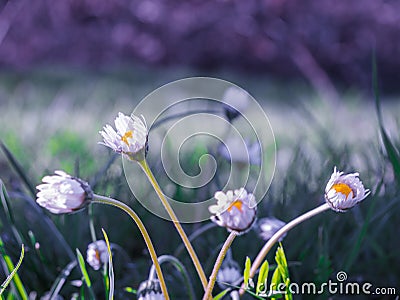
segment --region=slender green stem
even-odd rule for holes
[[[59,276],[57,277],[52,286],[49,293],[49,299],[55,299],[56,297],[59,293],[65,282],[67,278],[70,274],[73,269],[77,266],[77,262],[78,261],[74,260],[71,262],[61,271]]]
[[[89,227],[92,240],[92,242],[96,242],[97,240],[97,239],[94,226],[94,222],[93,217],[94,219],[93,211],[93,207],[91,206],[90,205],[88,209],[89,221]]]
[[[154,266],[155,266],[157,275],[161,286],[162,292],[166,300],[169,300],[169,296],[168,293],[163,274],[162,273],[160,265],[159,265],[156,253],[150,237],[142,221],[137,215],[130,207],[123,203],[117,200],[107,197],[98,195],[94,195],[92,202],[95,203],[99,203],[114,206],[121,209],[127,213],[134,221],[137,225],[144,239],[148,249]]]
[[[17,272],[13,272],[15,269],[14,265],[9,255],[6,253],[2,239],[0,237],[0,253],[3,260],[5,264],[5,272],[10,272],[10,275],[13,274],[10,278],[12,278],[12,281],[18,292],[21,298],[21,299],[26,300],[29,298],[27,293],[21,280]],[[24,247],[22,245],[22,252],[21,250],[22,258],[23,258],[24,251]],[[17,263],[20,264],[20,262]]]
[[[193,300],[196,299],[194,290],[192,285],[187,271],[185,267],[176,257],[169,255],[163,255],[158,258],[160,265],[166,262],[168,262],[172,264],[179,272],[182,276],[187,289],[188,290],[189,300]],[[149,280],[154,280],[156,275],[155,271],[155,267],[156,266],[152,265],[149,275]]]
[[[212,291],[214,287],[216,280],[218,272],[221,266],[226,254],[235,238],[237,236],[237,232],[233,231],[232,231],[226,240],[224,244],[221,249],[214,266],[207,288],[203,297],[203,300],[207,300],[211,299],[212,295]]]
[[[108,265],[106,262],[103,266],[103,271],[102,273],[104,286],[105,288],[105,298],[106,300],[109,296],[110,285],[110,281],[108,275]]]
[[[108,292],[108,296],[107,294],[109,300],[114,300],[114,272],[113,265],[112,254],[110,245],[109,240],[107,234],[103,228],[102,227],[102,232],[107,246],[108,256],[109,256],[108,265],[108,278],[107,276],[108,282],[108,286],[106,283],[106,285]]]
[[[250,278],[253,278],[257,271],[257,270],[264,260],[264,259],[272,247],[283,235],[296,226],[306,220],[326,210],[330,209],[329,204],[325,203],[313,209],[296,218],[284,226],[271,237],[263,247],[252,264],[250,272]],[[244,286],[242,285],[240,292],[240,294],[244,294]]]
[[[21,252],[19,260],[17,264],[13,269],[9,275],[7,277],[5,281],[1,284],[0,295],[1,296],[15,275],[16,275],[19,268],[22,263],[24,256],[25,251],[24,250],[24,244],[22,244],[21,247]]]
[[[207,279],[205,275],[204,271],[198,258],[187,236],[169,203],[165,197],[152,172],[151,171],[145,159],[138,162],[142,169],[144,171],[152,185],[163,205],[174,224],[191,258],[194,265],[199,276],[204,289],[206,289],[207,285]]]

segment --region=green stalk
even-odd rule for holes
[[[170,300],[162,271],[157,259],[157,255],[150,237],[143,223],[136,213],[126,204],[114,199],[108,197],[97,195],[95,193],[92,203],[97,203],[110,205],[118,208],[126,212],[134,221],[138,227],[145,241],[147,247],[149,251],[153,264],[156,268],[158,278],[161,286],[162,292],[166,300]]]
[[[19,260],[17,264],[10,274],[7,276],[6,280],[2,283],[0,291],[0,296],[3,297],[2,295],[5,290],[15,275],[17,275],[17,272],[19,268],[22,263],[24,256],[24,247],[23,243],[21,247],[22,247],[20,256]]]
[[[188,291],[189,296],[189,300],[193,300],[196,299],[193,287],[192,285],[187,271],[183,264],[175,257],[170,255],[163,255],[157,258],[161,266],[164,262],[168,262],[172,264],[179,272],[182,276],[184,280],[184,282]],[[149,280],[154,280],[156,275],[154,265],[152,265],[149,275]]]
[[[19,276],[17,272],[15,270],[12,280],[20,296],[23,300],[28,300],[28,295]],[[4,247],[4,243],[0,237],[0,252],[5,263],[7,268],[7,270],[10,274],[9,276],[12,274],[15,269],[14,265],[11,259],[7,254]],[[22,255],[24,251],[24,248],[22,245]],[[20,264],[19,261],[18,264]]]
[[[250,274],[250,278],[253,278],[256,273],[258,268],[263,262],[266,256],[274,244],[279,241],[280,238],[290,230],[299,224],[312,217],[326,210],[330,209],[329,204],[325,203],[313,209],[296,218],[284,226],[271,237],[263,247],[257,256],[254,262],[251,267]],[[243,284],[239,294],[244,294],[244,288]]]
[[[195,251],[180,223],[173,210],[163,193],[145,159],[138,162],[144,172],[148,178],[154,189],[176,228],[190,256],[198,274],[204,289],[206,289],[207,285],[207,279],[205,275],[204,271]]]
[[[106,290],[108,290],[108,298],[109,300],[113,300],[114,298],[114,272],[113,267],[112,254],[110,245],[108,237],[104,229],[102,227],[102,232],[104,236],[106,244],[107,244],[107,249],[109,258],[108,265],[108,273],[109,277],[106,276],[107,275],[107,271],[104,272],[106,279],[105,277],[105,282]]]
[[[93,207],[91,206],[88,207],[89,223],[89,227],[92,240],[92,242],[96,242],[97,240],[96,234],[94,226],[94,220]]]
[[[208,300],[212,298],[212,291],[214,287],[216,280],[218,272],[221,266],[226,254],[230,247],[232,243],[236,237],[238,233],[234,231],[232,231],[226,240],[224,244],[221,249],[214,266],[207,288],[203,297],[203,300]]]

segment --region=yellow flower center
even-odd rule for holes
[[[100,261],[100,254],[98,250],[96,248],[95,253],[96,260]]]
[[[129,146],[128,139],[128,138],[132,138],[133,136],[133,131],[131,130],[127,131],[121,138],[121,140],[128,146]]]
[[[347,199],[348,195],[352,192],[352,189],[347,184],[343,183],[337,183],[332,186],[332,190],[333,188],[337,193],[341,193],[346,196]]]
[[[241,212],[242,212],[242,206],[243,204],[241,200],[237,200],[232,203],[231,204],[228,208],[227,211],[230,212],[234,206],[235,207]]]

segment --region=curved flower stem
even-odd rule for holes
[[[262,263],[264,259],[274,244],[287,232],[299,224],[308,219],[326,210],[330,209],[329,204],[325,203],[313,209],[294,219],[290,222],[284,226],[271,237],[263,247],[252,264],[250,272],[250,278],[253,278],[256,273],[258,268]],[[243,295],[244,291],[244,285],[241,286],[240,294]]]
[[[224,259],[226,254],[235,238],[238,234],[237,232],[233,231],[232,231],[226,240],[224,244],[221,249],[214,266],[213,269],[206,291],[203,297],[203,300],[207,300],[211,299],[212,295],[212,291],[214,287],[217,275],[220,268]]]
[[[108,197],[97,195],[95,193],[93,200],[90,202],[110,205],[121,209],[127,213],[134,221],[137,225],[144,239],[148,249],[154,266],[155,266],[157,275],[161,286],[162,292],[166,300],[169,300],[169,297],[167,289],[164,278],[162,273],[161,268],[158,262],[157,255],[149,235],[142,221],[137,215],[130,207],[123,203],[117,200]]]
[[[165,197],[153,174],[150,169],[145,159],[138,162],[142,169],[144,171],[152,185],[163,205],[174,224],[191,258],[194,265],[199,276],[204,289],[205,290],[207,286],[207,279],[205,275],[204,271],[198,258],[187,236],[173,210],[169,203]]]
[[[194,290],[190,280],[190,278],[187,271],[185,267],[176,257],[169,255],[163,255],[159,257],[158,256],[158,260],[160,265],[166,262],[170,263],[176,268],[183,278],[185,284],[188,291],[189,299],[189,300],[193,300],[196,299]],[[156,266],[152,265],[149,274],[149,280],[154,280],[156,275],[155,271],[155,267]]]

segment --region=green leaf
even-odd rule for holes
[[[278,269],[280,270],[282,278],[285,282],[286,278],[289,278],[289,274],[287,261],[285,255],[282,245],[280,245],[277,250],[275,259],[278,265]]]
[[[125,287],[124,290],[125,292],[133,294],[137,294],[137,290],[133,289],[135,288],[129,287]]]
[[[251,261],[249,257],[246,257],[244,273],[243,278],[244,276],[244,283],[246,290],[249,286],[250,271],[251,267]]]
[[[289,288],[288,288],[290,285],[290,280],[288,277],[285,282],[286,289],[285,300],[292,300],[293,298],[292,294]]]
[[[270,290],[276,290],[278,286],[281,281],[281,273],[279,267],[277,267],[274,272],[272,276],[271,281]]]
[[[276,274],[276,278],[273,278],[275,284],[284,283],[286,288],[285,300],[286,299],[292,299],[292,295],[289,288],[290,284],[289,273],[288,266],[285,254],[283,248],[282,244],[280,244],[276,252],[275,259],[277,264],[277,268],[274,273],[280,273],[278,274],[280,275]]]
[[[265,300],[265,298],[259,296],[255,293],[248,289],[244,289],[244,292],[249,294],[253,296],[254,298],[262,300]],[[233,285],[226,282],[223,282],[224,285],[234,288],[238,289],[242,288],[239,286]]]
[[[91,286],[91,283],[86,267],[84,259],[79,249],[76,249],[78,261],[79,266],[82,274],[84,278],[84,280],[88,288],[92,287]]]
[[[265,261],[262,265],[259,272],[258,281],[256,287],[256,293],[257,295],[262,291],[266,290],[267,286],[267,279],[269,270],[269,266],[268,261]]]
[[[226,289],[224,290],[218,294],[214,297],[213,296],[213,300],[218,300],[223,298],[229,291],[229,289]]]

